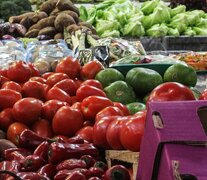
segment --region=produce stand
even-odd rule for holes
[[[207,87],[207,5],[201,4],[204,11],[190,8],[191,2],[184,5],[173,5],[177,0],[168,1],[162,0],[139,1],[125,0],[31,0],[32,5],[24,9],[21,0],[16,0],[12,3],[6,0],[1,0],[0,5],[0,174],[0,180],[14,179],[73,180],[185,180],[189,178],[203,180],[207,179],[206,167],[207,159],[201,156],[207,157],[206,145]],[[18,5],[18,10],[8,8],[13,4]]]

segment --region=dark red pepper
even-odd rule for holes
[[[31,151],[27,150],[29,149],[19,148],[11,148],[4,150],[3,154],[3,158],[6,160],[15,160],[16,157],[17,159],[23,157],[21,156],[25,157],[32,154]],[[14,159],[11,158],[13,157]]]
[[[16,174],[17,176],[23,180],[27,179],[28,180],[50,180],[50,179],[37,173],[33,172],[20,172]]]
[[[74,144],[83,144],[84,143],[84,139],[82,137],[78,136],[73,136],[75,137],[68,138],[67,143]]]
[[[89,169],[89,170],[92,176],[98,177],[101,178],[103,176],[104,172],[104,170],[100,168],[96,167],[92,167],[90,168]]]
[[[90,155],[94,158],[96,159],[98,155],[98,150],[92,145],[94,144],[77,144],[61,143],[55,142],[50,145],[50,146],[48,154],[48,159],[50,163],[56,164],[66,159],[75,158],[79,158],[84,155]]]
[[[31,148],[33,149],[38,147],[43,141],[46,141],[50,139],[46,138],[40,136],[36,133],[28,129],[26,129],[20,134],[19,139],[19,145],[20,147]]]
[[[130,175],[128,171],[124,166],[120,165],[117,165],[113,166],[106,171],[103,177],[103,180],[128,180],[132,179],[130,177]]]
[[[44,159],[42,157],[34,155],[30,155],[28,156],[24,159],[20,161],[20,163],[22,166],[22,170],[25,171],[34,171],[32,172],[36,171],[46,163]]]
[[[51,164],[47,164],[43,166],[36,172],[39,174],[43,176],[45,176],[51,179],[53,179],[57,171],[56,170],[56,166]]]
[[[77,171],[73,172],[69,175],[67,176],[65,180],[87,180],[86,177],[80,172]]]
[[[43,141],[35,150],[33,154],[34,155],[41,157],[46,161],[47,161],[48,156],[48,152],[50,144],[48,141]]]
[[[91,167],[95,164],[95,160],[92,156],[88,155],[83,155],[83,157],[82,155],[80,159],[84,161],[85,161],[87,167],[85,168],[90,168]]]
[[[97,167],[103,169],[104,171],[105,172],[108,168],[107,164],[101,161],[97,161],[96,163],[95,161],[94,167]]]
[[[21,167],[20,163],[18,161],[12,160],[14,161],[4,161],[0,162],[0,168],[1,172],[3,171],[7,171],[11,172],[16,173],[20,171]],[[1,174],[0,177],[1,180],[6,179],[10,176],[6,174]]]
[[[91,174],[89,170],[88,169],[76,168],[77,169],[69,170],[65,170],[57,171],[59,172],[55,175],[54,180],[65,180],[67,176],[68,176],[72,173],[75,172],[79,172],[83,174],[87,179],[91,177]]]
[[[70,170],[77,168],[86,168],[86,164],[85,161],[78,159],[73,159],[75,158],[71,159],[65,160],[58,164],[56,168],[57,170],[57,171],[65,169]]]

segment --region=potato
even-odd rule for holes
[[[16,145],[10,141],[5,139],[0,139],[0,156],[2,157],[4,150],[11,148],[16,148]]]
[[[69,10],[73,11],[78,14],[78,17],[80,15],[79,10],[70,0],[59,0],[57,4],[56,5],[57,7],[60,11]]]
[[[32,38],[34,38],[38,36],[39,30],[40,29],[31,29],[33,30],[29,30],[25,35],[25,37]]]
[[[9,18],[9,22],[12,23],[20,23],[21,20],[25,17],[30,17],[34,15],[36,13],[34,12],[29,12],[22,14],[18,16],[12,16]]]
[[[48,17],[47,13],[44,12],[44,11],[40,11],[36,13],[32,16],[32,19],[34,24],[38,22],[38,21],[47,17]]]
[[[49,0],[45,2],[41,5],[40,10],[41,11],[43,11],[49,15],[55,8],[57,1],[58,0]]]
[[[29,31],[33,29],[39,29],[40,30],[46,27],[51,26],[53,27],[54,25],[54,21],[55,23],[56,16],[49,16],[49,17],[41,19],[41,20],[36,23],[38,24],[35,24],[29,28]]]
[[[71,34],[71,33],[76,31],[80,29],[80,25],[79,27],[77,24],[74,24],[67,26],[66,30]]]
[[[66,27],[72,24],[75,24],[75,22],[73,18],[71,18],[73,17],[69,15],[64,13],[61,13],[56,17],[55,22],[55,27],[57,31],[62,33],[65,27]]]
[[[54,27],[48,26],[50,27],[46,27],[44,28],[39,31],[38,36],[43,35],[47,35],[53,37],[56,33],[56,29]]]
[[[50,14],[50,16],[53,15],[55,16],[59,14],[58,13],[62,12],[57,8],[55,8]]]
[[[64,39],[64,37],[63,33],[57,33],[54,37],[54,39]]]
[[[24,17],[20,22],[20,24],[24,26],[25,28],[29,29],[29,27],[30,27],[34,24],[32,18],[28,16]]]
[[[63,11],[57,14],[64,13],[70,15],[72,18],[73,16],[73,18],[77,24],[79,21],[79,17],[77,13],[73,11],[69,10],[64,10],[66,11]]]

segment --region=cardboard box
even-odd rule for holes
[[[188,149],[191,153],[193,157],[198,151],[187,146],[187,145],[180,147],[179,144],[204,145],[207,143],[207,101],[190,101],[178,102],[173,102],[154,102],[150,103],[147,115],[146,127],[141,146],[137,177],[138,180],[161,180],[157,178],[162,176],[163,180],[174,180],[175,178],[167,179],[169,178],[164,175],[173,173],[168,170],[166,164],[162,164],[166,161],[161,162],[161,157],[168,160],[168,157],[171,157],[171,151],[169,148],[168,144],[172,144],[175,152],[180,152],[179,148],[183,148]],[[193,167],[197,170],[205,168],[206,172],[206,180],[207,178],[207,162],[204,168],[201,164],[195,168],[192,164],[187,165]],[[199,147],[204,149],[207,158],[207,151],[206,147]],[[190,174],[192,172],[187,172]]]

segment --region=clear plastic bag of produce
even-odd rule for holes
[[[3,40],[1,41],[0,42],[0,69],[5,68],[7,68],[9,64],[13,62],[18,60],[25,61],[26,61],[26,51],[23,47],[23,45],[20,41],[16,40]]]
[[[104,46],[108,46],[110,51],[110,57],[112,58],[112,62],[114,59],[115,61],[124,57],[131,55],[146,55],[145,49],[143,47],[141,42],[139,41],[128,41],[123,39],[111,38],[104,38],[99,40],[98,39],[99,44]]]
[[[67,46],[64,40],[47,40],[49,41],[44,41],[32,42],[28,44],[27,49],[27,61],[32,63],[36,61],[43,60],[44,60],[50,63],[55,60],[57,60],[67,56],[73,56],[73,52]]]

